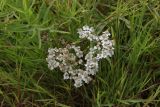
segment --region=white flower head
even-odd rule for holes
[[[65,74],[63,74],[63,79],[65,80],[69,79],[74,80],[74,86],[78,88],[79,87],[86,83],[87,84],[93,79],[90,77],[97,74],[99,67],[98,63],[101,59],[111,57],[114,55],[114,41],[109,39],[111,34],[110,35],[109,31],[101,32],[103,33],[99,36],[94,34],[94,28],[86,25],[79,29],[78,30],[79,38],[81,39],[85,39],[89,40],[92,45],[86,46],[87,48],[87,53],[85,49],[84,52],[82,51],[80,46],[72,45],[74,44],[69,44],[64,48],[49,48],[48,51],[48,56],[46,59],[46,60],[48,63],[48,67],[51,71],[52,70],[56,68],[60,68],[58,69]]]

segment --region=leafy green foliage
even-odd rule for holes
[[[0,0],[0,106],[27,107],[31,106],[36,107],[61,106],[59,107],[78,106],[87,107],[91,106],[95,107],[112,106],[124,107],[125,106],[134,106],[138,107],[147,106],[160,106],[160,36],[160,4],[159,0],[127,0],[129,1],[123,0]],[[87,25],[94,26],[99,33],[107,29],[108,27],[116,44],[114,57],[110,59],[105,59],[99,63],[101,66],[98,73],[93,82],[89,84],[77,89],[72,86],[72,82],[61,80],[62,76],[59,72],[49,70],[45,59],[47,55],[47,51],[49,47],[60,47],[65,44],[72,42],[77,42],[79,41],[76,29],[86,24]],[[85,43],[81,43],[85,49]]]

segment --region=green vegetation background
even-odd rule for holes
[[[160,0],[0,0],[0,107],[67,107],[69,106],[74,107],[123,107],[160,107]],[[47,66],[47,63],[45,59],[47,56],[47,51],[49,47],[62,47],[64,40],[66,45],[67,43],[79,41],[77,29],[84,25],[87,25],[95,27],[97,32],[99,33],[107,29],[111,32],[112,36],[116,43],[115,50],[115,55],[110,59],[101,61],[99,71],[94,79],[90,84],[82,86],[81,88],[75,88],[73,85],[73,81],[66,81],[62,79],[62,73],[56,71],[50,71]],[[81,44],[85,47],[85,43]]]

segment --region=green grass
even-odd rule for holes
[[[0,106],[3,107],[82,107],[158,107],[160,106],[160,4],[159,0],[0,0]],[[62,47],[62,40],[66,40],[66,43],[75,42],[79,40],[77,32],[77,28],[83,27],[81,26],[86,25],[95,27],[97,32],[101,32],[107,29],[111,32],[112,36],[116,43],[115,50],[115,55],[109,59],[105,59],[100,62],[100,69],[93,81],[87,85],[87,84],[79,88],[75,88],[73,85],[73,81],[66,81],[61,78],[63,78],[61,73],[56,71],[50,71],[47,66],[47,63],[45,59],[47,56],[47,51],[49,47]]]

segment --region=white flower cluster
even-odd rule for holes
[[[91,43],[92,44],[89,48],[88,50],[89,50],[87,54],[84,54],[82,50],[81,52],[80,46],[72,45],[68,45],[64,48],[49,48],[48,53],[49,53],[47,58],[45,59],[47,60],[49,69],[54,70],[52,69],[58,68],[64,73],[63,77],[65,78],[63,79],[73,79],[74,81],[74,85],[75,87],[79,87],[83,85],[84,83],[88,83],[92,80],[91,75],[95,75],[98,71],[98,61],[103,58],[111,57],[114,53],[114,45],[113,40],[110,40],[109,37],[111,34],[107,31],[103,32],[102,35],[98,36],[95,35],[93,27],[85,26],[84,25],[82,29],[78,29],[79,38],[84,39],[88,39]]]

